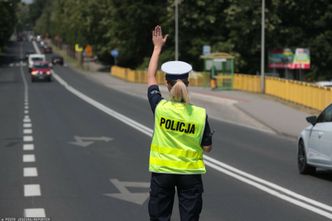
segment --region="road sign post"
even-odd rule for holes
[[[110,51],[110,53],[114,59],[114,64],[117,65],[117,58],[119,55],[119,51],[116,49],[114,49]]]

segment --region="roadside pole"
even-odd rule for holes
[[[265,62],[265,0],[262,0],[262,5],[261,28],[261,93],[265,94],[265,66],[264,68]]]

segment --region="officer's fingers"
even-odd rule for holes
[[[166,34],[163,39],[163,42],[167,42],[166,41],[168,37],[168,34]]]
[[[162,35],[161,30],[161,28],[158,24],[155,28],[156,35],[158,36]]]
[[[152,32],[152,37],[157,37],[158,35],[158,31],[157,33],[156,27]]]

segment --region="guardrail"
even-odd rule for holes
[[[323,110],[328,105],[332,102],[332,88],[320,87],[310,83],[306,83],[298,81],[282,79],[274,77],[265,77],[265,93],[269,95],[273,96],[308,107],[319,110]],[[255,75],[235,74],[233,80],[233,89],[237,90],[260,93],[260,76]],[[146,71],[137,71],[117,66],[112,66],[111,75],[127,81],[135,83],[147,83],[147,78]],[[208,75],[201,73],[195,72],[190,75],[189,81],[191,86],[195,86],[208,87],[210,80]],[[157,82],[160,84],[164,84],[164,73],[158,71],[157,76]],[[218,84],[223,82],[223,76],[217,76]]]
[[[147,81],[147,76],[146,71],[138,70],[133,70],[128,68],[124,68],[117,66],[112,66],[111,71],[111,75],[124,80],[135,83],[146,83]],[[191,86],[202,86],[206,87],[209,86],[209,80],[204,74],[200,73],[192,73],[189,80]],[[158,84],[164,84],[165,82],[165,76],[163,72],[159,71],[158,71],[156,76]]]
[[[322,87],[309,83],[291,80],[282,79],[273,77],[267,77],[265,81],[265,93],[274,96],[299,104],[312,108],[319,110],[323,110],[326,106],[332,103],[332,89],[330,88]]]

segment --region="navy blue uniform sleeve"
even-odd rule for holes
[[[203,137],[201,142],[201,146],[207,146],[212,145],[212,136],[210,126],[208,120],[208,116],[206,116],[206,120],[205,127],[203,134]]]
[[[161,95],[160,90],[158,85],[151,85],[148,89],[148,90],[147,94],[151,109],[154,114],[155,112],[155,110],[157,105],[160,101],[161,100],[163,99]]]

